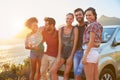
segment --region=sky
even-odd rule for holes
[[[78,8],[82,8],[84,10],[88,8],[89,7],[93,7],[95,8],[98,15],[98,19],[101,15],[105,15],[109,17],[116,17],[120,18],[120,0],[0,0],[0,39],[5,39],[10,38],[14,36],[20,32],[24,29],[24,24],[25,20],[31,17],[37,17],[37,18],[39,21],[39,26],[44,25],[44,17],[53,17],[56,21],[56,27],[65,23],[65,15],[70,12],[72,12],[73,14],[74,9]]]

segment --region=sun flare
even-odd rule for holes
[[[0,39],[7,39],[15,37],[16,35],[22,31],[23,27],[23,22],[19,20],[14,21],[16,20],[12,20],[11,23],[12,26],[6,26],[3,28],[2,29],[0,32],[1,36],[0,34]]]

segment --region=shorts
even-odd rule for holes
[[[46,54],[45,53],[42,59],[41,66],[41,71],[40,69],[41,73],[41,76],[42,80],[46,80],[48,76],[47,77],[47,73],[49,73],[49,71],[55,62],[56,61],[56,57],[50,56]]]
[[[43,67],[43,68],[45,68],[47,67],[47,69],[50,69],[55,62],[56,61],[56,57],[50,56],[46,54],[45,53],[42,59],[42,65],[40,66],[44,66]],[[42,67],[41,67],[42,70],[44,70],[44,69],[42,69]]]
[[[32,52],[31,50],[30,54],[30,58],[38,58],[42,59],[43,53],[44,52]]]
[[[74,55],[74,60],[73,58],[74,63],[73,61],[74,65],[74,75],[76,76],[80,76],[78,75],[83,76],[84,74],[82,61],[84,51],[83,50],[79,51],[81,50],[77,50]]]
[[[98,63],[98,61],[100,54],[98,52],[98,48],[91,48],[91,49],[87,57],[87,62],[92,63]]]
[[[61,57],[66,60],[67,59],[68,59],[71,54],[72,48],[74,47],[70,46],[63,46],[61,53]]]

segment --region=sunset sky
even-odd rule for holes
[[[44,17],[49,16],[55,18],[55,19],[57,23],[56,27],[58,27],[60,25],[65,23],[65,15],[70,12],[71,12],[75,11],[73,10],[79,7],[84,9],[84,10],[88,8],[89,7],[94,7],[96,10],[98,15],[98,19],[101,15],[105,15],[111,17],[116,17],[120,18],[120,0],[0,0],[0,33],[0,39],[5,39],[10,38],[14,36],[20,32],[24,28],[24,24],[25,20],[29,18],[34,16],[38,18],[39,22],[39,26],[44,24],[44,20],[43,22]]]

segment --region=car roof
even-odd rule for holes
[[[120,25],[106,25],[108,26],[103,26],[103,28],[120,28]]]

